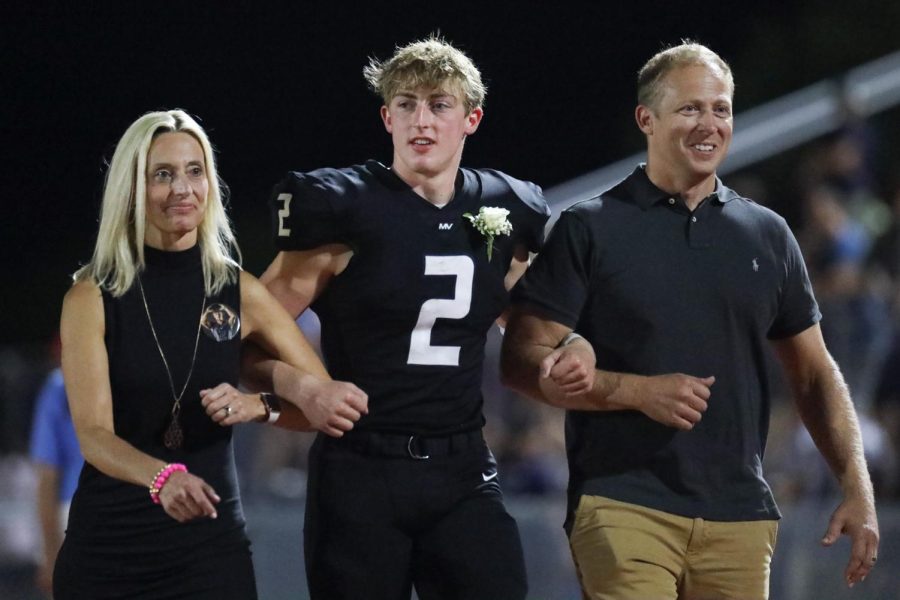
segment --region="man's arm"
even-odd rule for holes
[[[353,253],[348,246],[341,244],[329,244],[314,249],[299,251],[281,251],[260,278],[261,281],[294,319],[310,306],[327,286],[332,277],[340,274],[348,265]]]
[[[875,564],[879,542],[879,534],[872,485],[866,464],[858,420],[847,388],[838,366],[826,349],[820,328],[817,324],[789,338],[774,342],[774,347],[787,375],[801,419],[838,480],[845,498],[832,516],[822,543],[829,547],[843,534],[850,536],[852,544],[851,555],[844,576],[850,586],[864,578]]]
[[[504,278],[504,286],[507,291],[511,291],[520,278],[523,276],[529,264],[529,250],[522,244],[517,244],[514,248],[513,256],[508,271]],[[504,332],[508,318],[509,308],[507,307],[497,319],[495,324]]]
[[[583,410],[595,410],[590,394],[585,393],[597,386],[594,350],[583,338],[559,349],[559,344],[572,330],[565,325],[513,308],[510,315],[501,350],[501,379],[505,385],[527,396],[561,408]],[[586,381],[584,386],[572,391],[567,387],[572,381]],[[546,367],[552,362],[551,369]]]
[[[510,266],[504,279],[504,286],[508,292],[512,289],[525,272],[529,264],[529,252],[526,246],[522,244],[516,244]]]
[[[295,320],[318,296],[327,286],[332,277],[344,271],[353,253],[346,245],[332,244],[309,250],[280,252],[260,279],[267,289]],[[272,389],[276,394],[290,400],[302,389],[299,372],[283,362],[275,360],[268,354],[251,342],[245,343],[242,354],[242,382],[248,389],[261,390]],[[329,420],[334,421],[336,404],[328,402],[326,396],[319,396],[319,402],[307,406],[307,415],[291,401],[282,403],[281,417],[273,424],[286,429],[297,430],[324,429]],[[313,375],[325,378],[330,378],[322,365],[317,361],[319,368]],[[330,428],[327,434],[340,435]]]
[[[698,422],[706,409],[714,377],[701,378],[679,373],[647,377],[634,374],[612,372],[595,369],[596,360],[594,350],[586,340],[579,338],[560,348],[559,343],[573,330],[567,326],[542,317],[531,311],[519,307],[513,309],[503,341],[501,357],[501,374],[504,384],[525,395],[552,405],[574,410],[638,410],[660,423],[688,431]],[[586,369],[594,370],[593,382],[588,389],[571,390],[570,384],[581,379],[581,372]]]

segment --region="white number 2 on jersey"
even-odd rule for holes
[[[290,215],[290,205],[292,198],[292,194],[288,193],[282,193],[278,195],[277,200],[283,202],[283,208],[279,209],[278,214],[279,219],[278,230],[278,235],[281,237],[285,237],[290,236],[291,232],[290,228],[285,227],[285,221]]]
[[[448,366],[459,366],[460,346],[436,346],[431,344],[431,332],[437,318],[460,319],[470,313],[474,275],[474,263],[469,256],[426,256],[425,276],[456,276],[455,291],[453,299],[431,299],[424,302],[421,308],[417,323],[411,334],[408,364]]]

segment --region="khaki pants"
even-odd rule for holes
[[[777,533],[777,521],[718,522],[687,518],[598,496],[583,495],[578,505],[570,538],[570,544],[585,600],[694,600],[719,599],[752,600],[768,598],[770,566]]]

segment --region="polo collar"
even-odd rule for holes
[[[658,202],[667,201],[672,195],[657,187],[649,178],[646,173],[646,163],[640,163],[625,183],[630,187],[631,196],[642,210],[646,210]],[[737,193],[724,185],[717,175],[715,191],[710,195],[723,204],[739,197]]]

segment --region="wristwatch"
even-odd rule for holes
[[[265,410],[265,413],[260,422],[273,423],[279,419],[281,412],[281,403],[279,398],[275,394],[263,392],[259,394]]]
[[[580,335],[574,331],[567,334],[559,343],[555,348],[561,348],[570,344],[579,339],[585,339]]]

